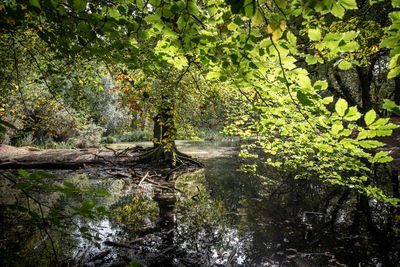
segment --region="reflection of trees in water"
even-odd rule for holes
[[[400,225],[399,210],[386,204],[370,200],[363,195],[359,194],[356,190],[324,183],[318,179],[300,180],[294,180],[293,175],[270,168],[260,169],[264,176],[273,178],[276,183],[268,185],[265,181],[254,177],[247,177],[242,173],[236,172],[240,165],[239,159],[220,158],[206,161],[206,176],[204,184],[214,200],[221,199],[228,212],[240,214],[244,216],[231,216],[231,221],[239,218],[238,228],[241,233],[252,233],[251,247],[246,252],[246,265],[255,266],[264,264],[303,265],[322,265],[343,263],[352,265],[381,263],[387,266],[394,266],[400,259],[398,242]],[[381,169],[378,175],[384,189],[385,185],[391,191],[393,177],[387,177],[392,173]],[[393,192],[395,192],[397,183],[393,183]]]
[[[177,220],[177,227],[175,239],[178,244],[193,258],[197,258],[197,263],[206,266],[214,266],[219,264],[228,265],[232,264],[243,257],[243,250],[238,233],[229,219],[228,212],[222,201],[216,199],[212,200],[208,192],[205,187],[205,178],[204,171],[199,171],[179,178],[176,185],[183,193],[177,202],[175,208]]]
[[[272,187],[271,190],[267,190],[258,198],[244,197],[241,203],[243,207],[239,210],[247,215],[242,218],[242,225],[246,225],[246,230],[254,232],[253,246],[251,258],[257,263],[270,260],[291,265],[303,261],[313,264],[322,265],[343,263],[353,265],[360,263],[372,264],[373,258],[387,266],[393,266],[399,259],[396,249],[397,240],[391,236],[394,227],[399,227],[387,220],[394,215],[388,205],[368,200],[366,196],[359,194],[353,190],[319,183],[311,183],[307,181],[289,179],[285,182]]]
[[[145,266],[202,266],[235,265],[254,266],[280,264],[284,266],[335,265],[342,263],[352,265],[381,263],[386,266],[394,266],[400,258],[398,252],[399,222],[398,209],[370,200],[351,189],[325,184],[318,180],[295,180],[288,174],[275,173],[269,169],[263,171],[274,175],[276,183],[269,185],[264,181],[236,172],[241,162],[234,158],[223,157],[207,160],[206,169],[179,177],[175,185],[180,193],[155,188],[152,199],[139,194],[124,196],[120,195],[112,199],[104,200],[104,204],[117,201],[113,208],[121,207],[119,220],[130,237],[125,239],[123,234],[110,240],[121,243],[124,247],[115,247],[105,260],[116,261],[126,264],[133,259]],[[75,176],[78,184],[85,188],[91,188],[94,181],[88,177]],[[125,192],[123,184],[113,179],[104,184],[112,184],[117,190]],[[84,198],[74,196],[74,202],[83,202]],[[118,228],[120,224],[111,220],[112,225]],[[66,204],[68,199],[57,199]],[[117,257],[111,260],[111,255]],[[106,250],[111,248],[102,246]]]

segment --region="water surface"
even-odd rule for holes
[[[143,181],[140,185],[127,174],[111,175],[106,171],[88,172],[58,172],[58,180],[69,181],[84,190],[109,190],[111,197],[87,195],[75,195],[65,196],[59,193],[49,194],[48,202],[64,207],[68,213],[68,207],[77,206],[90,199],[114,212],[114,216],[91,219],[72,216],[62,233],[53,233],[55,241],[64,256],[64,262],[72,266],[129,266],[129,262],[144,266],[396,266],[399,261],[399,211],[374,201],[362,202],[357,193],[345,188],[324,184],[317,181],[293,180],[287,174],[268,169],[264,172],[276,182],[272,184],[239,171],[242,160],[236,156],[239,144],[235,142],[196,142],[178,141],[177,145],[181,151],[197,158],[205,164],[205,169],[180,176],[175,183],[176,190],[161,189],[154,183]]]

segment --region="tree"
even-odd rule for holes
[[[50,52],[67,61],[74,61],[78,56],[87,59],[95,58],[107,65],[119,65],[131,70],[142,69],[144,74],[160,82],[155,136],[166,143],[155,147],[156,154],[175,163],[173,140],[176,134],[172,113],[177,103],[174,92],[185,72],[195,65],[210,81],[223,82],[242,95],[237,104],[240,116],[226,132],[239,133],[244,137],[258,137],[258,142],[249,145],[242,155],[255,156],[250,153],[253,148],[261,149],[266,163],[277,167],[284,166],[297,172],[299,177],[305,177],[312,172],[329,182],[348,185],[379,199],[390,201],[395,204],[399,200],[386,198],[381,191],[371,185],[371,165],[388,162],[392,159],[383,151],[375,154],[368,150],[382,145],[373,137],[389,135],[394,126],[371,109],[371,75],[378,60],[374,58],[376,41],[360,45],[365,39],[363,33],[356,33],[360,28],[355,21],[355,27],[333,33],[324,32],[323,28],[306,21],[314,18],[325,19],[330,23],[329,28],[351,21],[351,17],[359,17],[354,10],[368,8],[363,1],[347,0],[326,0],[322,1],[300,0],[258,1],[254,0],[228,1],[163,1],[159,0],[118,2],[97,1],[89,3],[79,0],[68,2],[30,0],[12,2],[6,2],[1,9],[3,15],[0,23],[6,34],[14,41],[16,30],[41,29],[35,35],[48,45]],[[340,82],[341,75],[334,77],[347,101],[340,97],[334,105],[333,99],[326,90],[333,87],[325,81],[315,79],[300,62],[324,64],[326,59],[344,71],[355,65],[362,94],[361,115],[356,106],[357,102]],[[399,73],[399,42],[398,33],[399,14],[397,10],[388,14],[393,23],[385,29],[386,35],[379,47],[391,49],[388,78],[395,78]],[[356,62],[359,54],[365,54],[366,63]],[[305,27],[296,28],[295,24],[304,22]],[[393,6],[399,6],[398,0],[393,0]],[[380,31],[376,30],[378,40],[382,35]],[[314,46],[304,46],[303,41]],[[171,77],[176,72],[176,78]]]

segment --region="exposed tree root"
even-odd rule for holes
[[[204,165],[200,162],[192,158],[192,157],[177,150],[176,146],[173,146],[173,147],[169,149],[165,149],[163,146],[159,145],[146,153],[140,157],[139,162],[147,162],[162,161],[168,164],[173,167],[179,166],[188,162],[195,164],[199,167],[204,167]]]

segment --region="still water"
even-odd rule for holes
[[[144,180],[139,184],[125,173],[111,174],[104,171],[80,172],[57,172],[58,179],[70,182],[82,190],[108,190],[112,196],[74,195],[66,196],[57,192],[48,196],[49,205],[58,205],[68,211],[68,207],[80,204],[90,199],[112,211],[114,216],[89,219],[72,215],[64,229],[53,231],[52,236],[64,265],[77,266],[160,266],[398,266],[400,258],[399,225],[400,217],[398,211],[388,206],[372,201],[362,202],[356,192],[346,188],[302,180],[293,180],[284,173],[276,173],[272,170],[265,170],[266,175],[274,179],[274,184],[239,171],[242,160],[236,156],[239,148],[238,142],[196,142],[178,141],[179,150],[200,160],[205,165],[204,169],[178,177],[175,184],[176,191],[161,187],[155,182]],[[40,249],[40,240],[31,241],[30,250]],[[4,265],[13,266],[8,261]],[[145,146],[150,144],[140,143]]]

